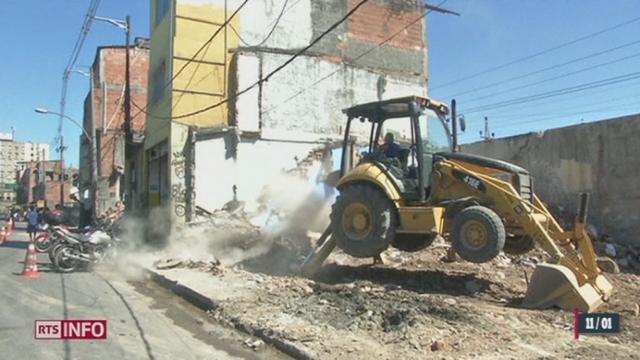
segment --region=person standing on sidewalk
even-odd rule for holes
[[[35,208],[35,206],[31,205],[28,211],[26,216],[27,218],[27,231],[29,235],[30,241],[32,242],[34,241],[39,221],[39,215]]]

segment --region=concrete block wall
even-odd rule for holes
[[[584,191],[591,193],[589,222],[595,225],[601,234],[608,234],[620,243],[640,244],[640,184],[637,180],[640,176],[640,141],[640,115],[631,115],[623,117],[517,136],[464,145],[462,151],[496,158],[511,162],[528,169],[534,177],[535,192],[546,202],[559,206],[569,218],[576,213],[579,193]]]

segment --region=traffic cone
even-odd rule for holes
[[[0,228],[0,245],[4,244],[7,241],[8,237],[7,232],[5,227],[1,227],[3,228]]]
[[[24,269],[22,275],[31,278],[36,278],[40,276],[40,274],[37,268],[37,255],[35,247],[33,243],[30,243],[28,247],[24,263]]]

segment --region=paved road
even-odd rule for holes
[[[79,272],[65,275],[55,272],[50,266],[47,254],[38,254],[38,263],[42,276],[37,279],[29,279],[21,276],[28,238],[21,228],[9,236],[9,242],[0,247],[0,343],[0,358],[5,359],[237,359],[285,359],[283,355],[268,348],[256,353],[241,344],[248,337],[210,322],[202,312],[183,301],[168,291],[148,282],[129,282],[114,272]],[[92,341],[82,340],[34,340],[34,320],[57,320],[61,319],[106,319],[108,323],[108,339]]]

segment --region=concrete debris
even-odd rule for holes
[[[448,298],[444,299],[444,302],[450,305],[452,305],[452,306],[457,304],[457,301],[455,299],[451,298]]]
[[[169,258],[169,259],[160,260],[156,261],[153,265],[155,269],[161,270],[165,270],[175,268],[182,265],[182,260]]]
[[[244,343],[245,345],[250,348],[254,350],[256,350],[260,347],[264,345],[264,343],[263,341],[259,339],[254,340],[251,338],[249,338],[244,341]]]
[[[437,351],[444,350],[446,346],[446,342],[443,340],[436,340],[434,341],[433,341],[430,347],[431,351]]]
[[[605,254],[610,257],[615,258],[617,253],[616,248],[614,245],[615,244],[607,243],[605,246]]]
[[[597,259],[598,267],[603,271],[609,273],[613,273],[615,274],[620,272],[620,270],[617,263],[613,260],[609,258],[603,257],[601,257]]]
[[[504,268],[510,266],[511,266],[512,262],[510,258],[503,254],[499,254],[499,255],[495,257],[493,261],[495,262],[496,266],[500,268]]]
[[[636,317],[640,316],[640,304],[636,303],[635,305],[634,314]]]
[[[519,261],[517,263],[522,265],[525,266],[535,268],[540,261],[540,259],[536,257],[521,257]]]
[[[153,265],[153,267],[159,270],[165,270],[179,268],[185,268],[194,269],[203,272],[210,273],[213,275],[220,275],[223,271],[220,262],[217,260],[208,261],[185,259],[177,259],[169,258],[156,261]]]

